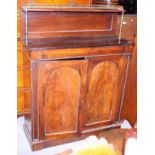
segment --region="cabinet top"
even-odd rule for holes
[[[29,40],[29,42],[27,48],[32,51],[39,50],[50,50],[59,49],[76,48],[81,48],[98,47],[116,46],[120,46],[133,45],[133,42],[127,40],[122,38],[120,39],[116,36],[102,36],[88,37],[85,36],[81,37],[63,37],[47,38],[33,39]]]
[[[56,12],[60,11],[77,12],[124,12],[124,10],[122,6],[116,5],[60,5],[62,6],[58,5],[29,5],[31,4],[27,5],[23,7],[22,8],[23,11],[27,11],[27,12],[31,11],[35,12],[40,11],[52,11]]]

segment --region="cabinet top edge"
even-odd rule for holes
[[[33,39],[29,40],[28,44],[26,47],[32,51],[35,50],[53,50],[58,49],[79,48],[83,48],[100,47],[118,46],[126,46],[135,44],[131,41],[127,40],[123,38],[120,39],[116,36],[98,36],[94,37],[91,37],[93,38],[87,37],[63,37],[47,38]],[[22,40],[23,43],[26,41]]]
[[[122,6],[116,5],[29,5],[31,4],[24,6],[22,7],[22,11],[27,12],[33,12],[46,11],[59,12],[57,11],[61,12],[65,12],[63,11],[68,12],[123,12],[125,11]]]

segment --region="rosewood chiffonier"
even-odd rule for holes
[[[80,6],[41,6],[37,5],[35,6],[26,6],[22,8],[21,13],[22,40],[23,46],[23,62],[27,69],[23,72],[24,85],[29,93],[24,94],[24,104],[30,103],[30,111],[25,114],[25,123],[24,127],[26,134],[31,146],[32,150],[36,150],[55,145],[82,139],[89,135],[99,133],[105,129],[120,127],[121,123],[121,114],[128,70],[133,49],[133,43],[121,37],[122,17],[120,20],[120,32],[116,35],[118,13],[124,14],[124,9],[120,6],[104,6],[94,5],[90,6],[86,5]]]

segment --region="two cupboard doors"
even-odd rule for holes
[[[83,132],[91,130],[100,127],[112,124],[118,121],[119,113],[120,113],[122,96],[125,85],[125,80],[130,56],[118,55],[110,56],[105,56],[87,57],[83,59],[67,60],[45,61],[41,61],[39,64],[39,111],[40,117],[39,121],[40,125],[39,130],[41,140],[47,140],[52,138],[56,139],[68,137],[79,134]]]

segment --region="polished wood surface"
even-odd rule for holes
[[[112,106],[113,100],[113,96],[115,92],[114,89],[115,89],[117,73],[117,69],[114,63],[112,62],[101,61],[101,62],[93,64],[90,65],[94,67],[90,67],[90,80],[88,88],[88,92],[86,98],[86,102],[85,106],[86,112],[86,116],[85,125],[87,126],[98,123],[108,121],[111,119]]]
[[[92,70],[91,64],[93,61],[100,65],[104,67],[100,72],[95,74],[97,76],[101,79],[101,77],[106,77],[110,78],[110,75],[116,74],[116,72],[110,65],[105,62],[111,61],[117,65],[119,69],[117,80],[118,89],[117,88],[115,101],[120,100],[121,96],[124,86],[124,81],[126,76],[127,70],[127,63],[130,57],[131,49],[128,54],[125,56],[123,52],[120,56],[114,55],[108,55],[104,58],[100,57],[94,57],[100,54],[96,54],[90,58],[87,59],[83,58],[75,58],[67,59],[67,58],[55,60],[51,58],[48,59],[49,61],[39,58],[34,62],[33,58],[29,57],[33,62],[32,64],[31,76],[29,76],[29,80],[32,77],[31,81],[32,85],[32,91],[31,98],[29,95],[29,100],[31,104],[31,112],[25,116],[26,120],[26,124],[25,128],[28,135],[35,139],[41,139],[44,141],[30,144],[33,150],[41,149],[48,146],[55,145],[80,139],[97,131],[99,132],[102,128],[110,128],[115,126],[107,126],[113,124],[115,124],[118,120],[118,112],[121,113],[120,102],[115,103],[113,106],[113,112],[112,116],[113,120],[111,123],[101,123],[88,126],[84,127],[85,123],[89,123],[86,115],[90,116],[85,105],[88,105],[89,99],[87,95],[92,94],[88,92],[89,84],[93,83],[89,81],[90,72],[94,72]],[[105,104],[104,108],[105,114],[110,113],[108,108],[109,106],[108,99],[104,95],[108,94],[110,101],[111,99],[113,90],[109,89],[107,86],[108,90],[104,90],[105,94],[101,94],[105,99],[107,106]],[[81,48],[77,49],[72,49],[72,53],[78,54],[80,51],[81,53],[85,50]],[[102,87],[96,83],[96,86],[99,92],[102,91]],[[107,45],[106,50],[107,51],[111,52],[111,47]],[[93,55],[96,48],[90,50]],[[67,54],[67,48],[62,50]],[[107,72],[109,69],[113,72],[111,74]],[[104,117],[97,116],[102,121]],[[101,107],[103,103],[98,103],[99,107]],[[103,84],[109,85],[105,80]],[[94,110],[94,111],[95,115],[99,112]],[[105,47],[101,47],[99,51],[105,48]],[[95,97],[99,95],[94,92]],[[49,52],[53,53],[53,50],[49,50]],[[72,119],[68,116],[68,115],[72,115]],[[62,49],[58,49],[57,52],[61,51]],[[25,56],[28,57],[25,50]],[[102,75],[102,71],[105,75]],[[112,47],[117,49],[117,47]],[[95,118],[90,118],[91,120]],[[78,135],[82,133],[79,137]]]
[[[126,38],[130,40],[133,40],[135,35],[136,29],[136,15],[125,15],[124,17],[122,33],[122,37]],[[20,26],[21,10],[20,12],[21,7],[27,4],[28,4],[28,0],[18,0],[17,3],[17,23],[17,37],[20,41],[21,34],[20,30]],[[17,55],[17,69],[21,70],[19,72],[17,71],[19,76],[18,77],[19,82],[16,83],[20,83],[21,86],[23,82],[22,81],[23,77],[22,79],[20,72],[21,73],[22,68],[25,68],[22,65],[23,61],[22,59],[23,55],[20,48],[19,50],[18,48]],[[50,1],[50,2],[47,0],[47,2],[55,4],[58,2],[60,3],[57,5],[62,5],[63,8],[63,5],[68,1],[66,0]],[[24,97],[21,97],[21,100],[19,96],[23,96],[20,94],[18,95],[17,107],[18,107],[24,107],[23,103],[21,101],[23,100],[22,98]],[[84,3],[84,4],[88,3],[92,3],[87,1],[89,0],[76,0],[75,3],[76,4],[80,4]],[[33,0],[35,1],[35,5],[39,5],[46,2],[46,0]],[[106,1],[98,0],[93,0],[97,2],[100,4],[104,7],[104,6],[106,3]],[[135,118],[134,116],[131,120],[128,113],[128,116],[132,123],[130,124],[134,124],[135,120]],[[115,27],[119,27],[120,25],[120,16],[118,16],[118,22],[119,22],[117,26]],[[17,111],[19,111],[19,115],[20,114],[23,112],[20,112],[23,111],[24,112],[24,109],[20,108],[20,110],[17,109]],[[58,53],[54,55],[60,56],[62,54],[58,54]],[[23,89],[23,87],[18,87],[18,89]],[[127,82],[127,85],[130,85],[129,82]],[[48,56],[44,54],[45,58]],[[32,3],[32,0],[30,0],[30,3]],[[117,36],[119,32],[117,30]],[[134,101],[135,103],[136,97],[133,98],[135,98]],[[112,7],[115,9],[116,9],[116,7]],[[113,1],[109,1],[110,3]],[[108,6],[105,7],[109,8]],[[71,54],[74,55],[75,57],[75,54]],[[125,114],[124,117],[125,119]],[[111,11],[113,11],[112,9]],[[133,68],[132,70],[134,70]],[[130,81],[129,79],[128,81]],[[20,101],[19,103],[18,101]],[[134,122],[133,120],[134,118]],[[89,10],[90,12],[90,9]]]
[[[42,95],[40,99],[41,100],[40,111],[41,121],[41,125],[43,125],[43,127],[44,131],[41,131],[42,136],[44,136],[43,139],[49,139],[56,135],[59,137],[59,135],[75,133],[77,132],[78,119],[79,107],[81,103],[82,99],[83,87],[85,86],[87,66],[86,61],[80,60],[76,60],[78,61],[56,61],[46,62],[40,63],[40,73],[41,71],[40,79],[41,91],[40,89]]]
[[[23,59],[22,46],[20,41],[21,39],[21,8],[26,5],[30,4],[37,5],[49,4],[54,5],[62,5],[66,4],[68,5],[73,4],[72,2],[68,0],[55,0],[51,1],[47,0],[17,0],[17,39],[18,37],[17,46],[17,87],[18,87],[17,89],[21,91],[17,91],[17,110],[18,116],[22,116],[20,115],[24,114],[24,102],[23,104],[24,99],[23,98],[24,94],[22,94],[23,90],[23,89],[27,89],[23,87],[23,81],[22,72],[24,71],[25,67],[24,65],[23,67]],[[74,4],[83,5],[87,5],[92,3],[91,0],[75,0],[74,3]],[[27,111],[26,109],[25,111]]]
[[[21,18],[22,26],[22,39],[23,41],[28,43],[31,39],[43,38],[68,37],[72,36],[76,37],[85,36],[89,36],[87,37],[93,36],[110,35],[115,34],[116,28],[117,14],[115,13],[120,12],[124,12],[123,8],[119,7],[106,7],[106,9],[103,8],[105,7],[96,6],[98,7],[86,7],[82,6],[76,7],[71,7],[67,6],[69,7],[48,7],[44,8],[32,7],[23,7],[22,10],[22,20]],[[27,25],[26,21],[29,20]],[[106,13],[102,13],[100,12],[105,12],[106,10]]]
[[[61,49],[78,48],[86,49],[87,48],[92,48],[96,47],[97,48],[105,46],[105,47],[109,46],[112,48],[113,46],[117,46],[119,48],[132,47],[133,44],[134,43],[125,39],[119,39],[119,37],[115,36],[98,36],[90,37],[80,36],[74,37],[70,36],[72,37],[68,37],[44,38],[29,39],[28,44],[27,46],[24,46],[24,48],[28,48],[29,49],[37,55],[38,54],[34,51],[40,51],[40,53],[43,49],[44,55],[49,52],[47,51]],[[53,52],[53,54],[56,54],[60,52],[58,52]],[[128,51],[123,51],[126,52]],[[89,53],[91,53],[90,51]]]
[[[80,9],[84,7],[81,7],[86,5],[88,6],[93,3],[92,2],[91,0],[75,0],[71,2],[70,0],[70,2],[67,0],[57,0],[52,1],[46,0],[18,0],[17,3],[17,33],[18,43],[17,48],[18,46],[17,55],[17,73],[18,73],[17,77],[18,79],[17,84],[19,87],[17,88],[22,90],[20,92],[22,92],[23,89],[28,89],[23,87],[23,79],[22,74],[25,68],[25,66],[23,66],[23,54],[21,51],[22,47],[20,42],[21,38],[21,27],[24,27],[20,24],[26,23],[25,22],[25,20],[21,22],[21,7],[27,5],[28,3],[32,5],[32,4],[36,5],[40,5],[40,6],[44,3],[49,4],[49,3],[53,5],[56,4],[60,5],[63,7],[64,4],[74,5],[73,4],[79,5],[79,9],[76,9],[76,10],[80,11],[87,10],[90,12],[92,10],[88,7],[84,9]],[[22,112],[24,115],[24,109],[23,96],[25,95],[21,93],[17,95],[18,98],[17,103],[17,110],[18,114],[22,115]],[[74,20],[74,18],[69,18],[72,19],[68,21],[72,22],[70,21],[73,20],[77,23],[76,29],[79,29],[78,24],[81,23],[79,18],[82,18],[83,18],[84,23],[86,21],[83,17],[80,16],[78,19]],[[121,7],[111,7],[105,6],[112,12],[116,12],[119,10],[116,8],[119,8],[122,12],[122,8]],[[94,21],[93,23],[92,20],[89,20],[89,22],[85,23],[88,27],[92,28],[91,24],[92,25],[94,25]],[[93,18],[98,22],[99,22],[107,27],[109,26],[107,22],[107,25],[106,25],[102,22],[101,21],[103,20],[99,20],[100,16],[99,18]],[[69,36],[69,33],[55,33],[55,35],[60,36],[62,35]],[[64,25],[65,28],[67,22],[62,24],[62,21],[54,25]],[[51,36],[51,33],[48,32],[44,34],[44,36],[48,34],[48,36]],[[71,11],[75,10],[76,7],[73,9],[72,10],[73,6],[70,10]],[[82,27],[85,31],[85,27],[83,24]],[[109,23],[111,17],[109,16],[106,17],[109,18]],[[67,28],[70,29],[71,25]],[[100,12],[100,8],[99,10],[98,8],[98,12]],[[114,16],[114,22],[116,18]],[[102,12],[104,9],[101,8]],[[97,26],[98,30],[100,27]],[[45,31],[46,29],[46,28],[42,30]],[[84,33],[82,32],[81,32],[80,35]],[[40,25],[40,24],[41,23],[37,24]],[[35,34],[31,35],[34,36],[34,35]],[[20,91],[16,92],[18,93]],[[86,17],[89,18],[91,17]],[[72,27],[73,29],[73,24]],[[99,6],[97,7],[99,8]],[[60,8],[59,6],[58,8]],[[66,20],[68,20],[67,18]],[[92,33],[94,33],[93,31]],[[87,34],[86,32],[85,34]],[[26,109],[25,111],[27,111]],[[67,17],[68,19],[68,16]],[[61,27],[60,28],[61,30]],[[18,108],[19,107],[21,108]]]
[[[116,15],[114,14],[95,14],[75,12],[70,13],[66,12],[67,13],[61,12],[57,12],[59,13],[51,12],[49,15],[49,12],[37,12],[39,13],[31,12],[33,13],[28,13],[29,19],[30,17],[28,28],[28,39],[35,38],[48,38],[55,37],[72,36],[70,35],[77,36],[81,36],[81,34],[86,35],[94,35],[101,34],[99,35],[106,34],[110,34],[114,33],[115,29]],[[106,20],[101,20],[104,18]],[[42,21],[41,23],[39,22]]]
[[[59,69],[52,69],[55,70],[51,72],[48,76],[47,80],[45,84],[45,101],[44,101],[46,105],[45,113],[45,120],[46,122],[45,129],[46,134],[53,134],[67,132],[73,133],[71,132],[76,132],[76,128],[78,108],[79,101],[80,85],[80,76],[78,72],[74,69],[71,67],[62,67]],[[67,86],[63,84],[67,83]],[[62,114],[62,110],[63,108],[63,112]]]
[[[124,11],[116,7],[112,8],[88,7],[51,7],[43,8],[34,6],[36,7],[28,7],[28,13],[23,7],[22,18],[22,24],[23,58],[24,69],[23,72],[24,87],[28,89],[24,93],[24,107],[31,108],[25,115],[25,122],[24,129],[31,146],[32,150],[36,150],[51,146],[82,139],[89,135],[99,133],[103,130],[118,127],[120,127],[121,123],[120,117],[122,110],[123,98],[130,59],[132,55],[133,42],[117,37],[112,26],[111,32],[106,34],[104,31],[99,36],[97,32],[100,28],[101,23],[105,28],[111,20],[111,15],[115,16],[112,25],[116,28],[116,21],[117,13]],[[74,37],[72,32],[66,37],[59,32],[61,37],[54,34],[48,36],[50,33],[50,29],[53,31],[59,31],[67,29],[67,34],[70,29],[86,31],[94,30],[95,34],[91,35],[87,33],[82,34],[78,31]],[[25,16],[29,16],[28,29],[25,29]],[[33,26],[33,33],[37,28],[38,35],[30,36],[31,29]],[[95,17],[96,24],[92,23],[90,17],[88,16]],[[41,33],[43,26],[48,33]],[[59,26],[55,27],[55,23],[64,24]],[[48,16],[53,17],[54,24]],[[99,20],[102,19],[105,21],[105,25]],[[41,29],[37,26],[39,22],[42,27]],[[38,16],[37,20],[32,20],[36,16]],[[82,23],[79,22],[80,16]],[[68,22],[69,26],[64,22]],[[74,25],[72,21],[76,21]],[[27,37],[23,34],[27,33]],[[84,16],[86,21],[84,21],[83,15]],[[44,19],[49,19],[48,21]]]
[[[26,88],[28,89],[24,89],[24,98],[26,105],[25,103],[24,108],[25,112],[29,112],[30,110],[30,102],[29,98],[31,97],[31,93],[30,89]]]
[[[30,61],[25,54],[24,52],[23,54],[23,67],[24,65],[23,74],[23,84],[24,92],[23,90],[24,98],[24,103],[23,101],[24,108],[24,112],[23,112],[25,120],[25,125],[26,123],[28,130],[29,128],[29,132],[32,136],[33,133],[32,132],[33,127],[31,127],[32,116],[33,116],[31,112],[31,109],[33,105],[32,104],[33,98],[31,102],[32,92],[32,83],[31,79],[32,79],[31,77],[33,73],[31,73],[30,62]]]
[[[120,96],[119,96],[122,92],[125,79],[124,75],[125,75],[124,71],[126,70],[128,63],[128,56],[124,58],[122,54],[121,56],[110,56],[104,57],[100,56],[99,58],[92,58],[89,60],[88,73],[88,85],[86,99],[84,107],[84,112],[83,112],[85,116],[84,127],[85,129],[89,129],[97,126],[97,127],[106,125],[116,121],[118,116],[119,110],[119,106]]]

